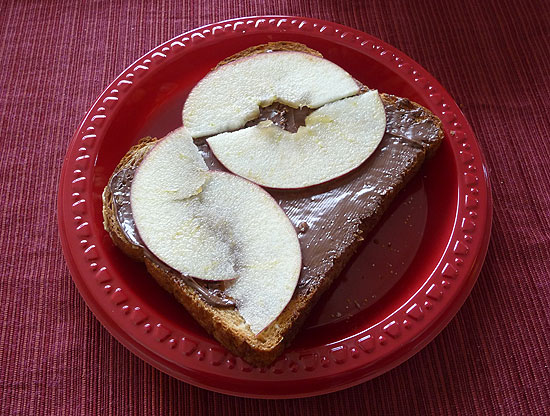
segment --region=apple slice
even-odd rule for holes
[[[194,138],[212,135],[242,128],[246,122],[258,116],[260,106],[264,107],[276,101],[297,108],[305,107],[317,108],[323,105],[359,93],[359,86],[346,71],[330,61],[307,53],[290,51],[277,51],[252,55],[236,60],[216,68],[207,75],[194,87],[186,101],[183,111],[183,124]]]
[[[131,186],[131,207],[138,232],[147,248],[161,260],[184,275],[206,280],[232,280],[226,283],[226,293],[235,299],[240,313],[256,335],[279,315],[291,298],[297,283],[301,267],[301,252],[295,229],[281,208],[267,192],[253,183],[228,173],[207,170],[203,160],[185,129],[179,129],[169,135],[151,150],[141,163],[136,172]]]
[[[281,313],[292,297],[297,284],[301,269],[301,251],[296,231],[285,213],[271,196],[259,186],[229,173],[211,171],[211,177],[203,191],[203,203],[210,207],[209,220],[222,221],[231,231],[223,236],[233,238],[236,271],[238,278],[226,284],[226,293],[236,300],[239,312],[255,334],[259,333]]]
[[[305,121],[306,125],[299,127],[297,133],[291,133],[266,120],[255,126],[210,137],[207,141],[214,154],[227,169],[262,186],[289,189],[306,187],[325,182],[340,176],[358,167],[374,152],[384,135],[386,122],[384,107],[377,91],[371,90],[365,93],[325,105],[308,116]]]

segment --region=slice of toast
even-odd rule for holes
[[[275,360],[291,342],[320,296],[340,273],[360,245],[364,235],[372,230],[383,213],[397,194],[420,168],[425,159],[435,153],[443,138],[440,120],[425,108],[404,98],[381,94],[386,110],[387,125],[384,137],[376,152],[359,168],[336,180],[301,190],[268,190],[279,203],[297,229],[303,256],[303,267],[299,283],[290,302],[276,320],[256,337],[248,327],[236,309],[213,306],[204,300],[196,290],[186,284],[179,275],[146,256],[143,249],[131,243],[122,231],[115,211],[110,186],[105,187],[103,197],[104,226],[115,244],[132,259],[145,262],[147,270],[165,290],[171,293],[204,328],[232,353],[257,366],[266,366]],[[288,42],[277,42],[248,49],[224,60],[220,65],[251,54],[280,50],[294,50],[319,55],[319,53],[299,44]],[[113,176],[122,169],[136,167],[158,139],[144,138],[127,153],[115,169]],[[207,144],[198,142],[199,149],[210,169],[225,170],[211,153]]]

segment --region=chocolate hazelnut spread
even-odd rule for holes
[[[387,120],[386,131],[382,140],[374,154],[358,168],[342,177],[329,182],[300,190],[284,190],[268,189],[269,193],[275,198],[297,230],[302,253],[302,269],[297,290],[306,292],[333,267],[333,262],[361,235],[361,225],[365,219],[370,218],[374,221],[380,213],[385,195],[401,187],[403,183],[402,175],[414,167],[418,158],[423,156],[425,147],[439,140],[440,127],[426,110],[405,99],[382,94]],[[259,117],[246,124],[250,126],[269,119],[275,124],[290,131],[297,131],[312,110],[308,108],[296,109],[277,103],[261,109]],[[234,305],[230,299],[224,298],[223,288],[191,279],[187,282],[197,289],[204,300],[212,304]],[[121,203],[122,211],[117,217],[121,227],[128,236],[136,234],[129,204]],[[213,155],[203,139],[197,143],[200,152],[210,170],[226,170]],[[110,182],[113,195],[129,193],[129,180]]]
[[[427,145],[438,140],[440,128],[427,114],[426,110],[413,104],[407,99],[382,94],[386,115],[386,131],[382,140],[374,154],[358,168],[342,177],[323,184],[298,190],[286,190],[268,189],[269,193],[275,198],[287,215],[297,231],[302,253],[302,270],[298,285],[298,291],[305,290],[332,268],[334,260],[340,256],[357,238],[360,233],[360,226],[364,219],[379,211],[382,197],[402,184],[402,174],[413,167]],[[198,148],[208,167],[213,170],[226,170],[213,155],[206,143],[201,143]],[[261,118],[276,113],[271,109],[262,113],[254,122],[259,122]],[[286,115],[296,110],[278,103],[277,107],[285,107]],[[275,119],[270,118],[274,123],[279,124],[275,114]]]
[[[247,122],[244,127],[250,127],[256,125],[262,121],[269,120],[279,127],[292,133],[297,133],[299,126],[305,126],[305,120],[309,114],[315,110],[308,107],[295,108],[276,102],[272,104],[265,107],[261,107],[259,116],[255,119]]]

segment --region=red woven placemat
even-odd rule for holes
[[[220,414],[543,414],[550,406],[549,334],[550,268],[546,262],[550,252],[550,130],[548,121],[550,84],[549,8],[548,2],[458,2],[436,3],[386,1],[373,4],[298,0],[270,3],[231,0],[223,2],[65,2],[52,0],[48,2],[1,2],[0,7],[0,48],[3,64],[0,73],[0,179],[2,194],[0,221],[0,297],[4,312],[0,324],[0,414]],[[59,172],[70,138],[88,107],[113,78],[134,60],[158,44],[196,26],[238,16],[284,14],[316,17],[358,28],[392,44],[420,63],[443,84],[463,109],[485,151],[492,180],[495,206],[492,240],[484,268],[470,298],[453,321],[430,345],[398,368],[374,380],[341,392],[309,399],[268,401],[235,398],[205,391],[176,380],[145,364],[112,338],[87,309],[68,274],[58,238],[55,205]]]

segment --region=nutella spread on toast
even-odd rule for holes
[[[308,107],[295,108],[276,102],[272,104],[265,107],[261,107],[259,116],[255,119],[247,122],[244,127],[250,127],[256,125],[262,121],[269,120],[279,127],[292,133],[297,133],[299,126],[305,126],[305,120],[309,114],[316,110]]]
[[[385,194],[403,185],[402,172],[412,169],[427,145],[438,140],[440,128],[422,107],[416,106],[407,99],[381,94],[384,103],[387,121],[385,134],[375,153],[356,169],[340,178],[319,185],[297,190],[266,189],[280,205],[296,229],[302,253],[302,269],[296,291],[306,293],[323,276],[330,270],[334,262],[361,234],[361,223],[369,216],[375,222],[381,212],[381,202]],[[296,132],[300,126],[305,125],[305,118],[314,110],[307,108],[296,109],[277,103],[260,109],[260,116],[247,123],[246,128],[267,120],[291,132]],[[137,234],[129,205],[129,191],[133,172],[124,174],[125,180],[116,180],[116,174],[110,184],[113,199],[117,205],[117,219],[121,228],[133,243]],[[195,288],[207,303],[217,306],[234,306],[234,302],[223,294],[223,284],[207,283],[183,276],[187,284]],[[226,171],[213,155],[205,140],[196,143],[209,169]],[[169,267],[156,258],[151,258],[162,267]]]
[[[338,258],[358,237],[362,220],[379,210],[382,196],[403,182],[399,173],[411,168],[427,144],[438,140],[439,126],[427,117],[424,109],[411,103],[408,99],[381,95],[386,111],[386,130],[382,141],[373,155],[361,166],[342,177],[323,184],[296,190],[266,189],[275,198],[297,230],[302,254],[302,266],[297,291],[307,291],[309,286],[331,269],[334,259]],[[197,144],[200,152],[209,168],[213,170],[226,170],[213,155],[206,143]],[[275,125],[279,123],[278,116],[272,108],[261,113],[259,118],[270,116]],[[286,114],[299,111],[290,107],[284,106]]]

